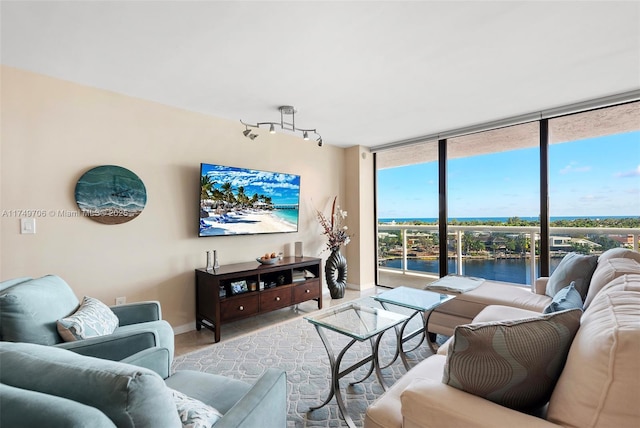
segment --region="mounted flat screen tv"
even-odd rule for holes
[[[200,170],[200,195],[199,236],[245,235],[294,232],[298,231],[300,187],[300,175],[263,171],[212,164],[202,163]]]

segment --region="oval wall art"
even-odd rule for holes
[[[125,168],[112,165],[106,165],[93,168],[84,173],[77,182],[75,189],[75,196],[76,202],[83,215],[103,224],[121,224],[132,220],[140,214],[146,205],[147,196],[144,184],[136,174]]]

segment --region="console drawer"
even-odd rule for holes
[[[259,297],[256,292],[242,297],[229,299],[220,303],[220,316],[223,321],[237,318],[241,318],[259,313]]]
[[[283,287],[281,288],[277,287],[269,290],[262,291],[260,294],[260,308],[261,312],[274,310],[291,305],[291,291],[290,287]]]
[[[319,298],[320,294],[320,284],[318,279],[313,280],[309,280],[302,284],[296,285],[293,289],[293,303],[299,303],[307,300]]]

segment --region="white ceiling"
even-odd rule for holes
[[[640,89],[640,1],[300,1],[1,1],[1,63],[55,77],[224,118],[240,122],[279,121],[278,105],[290,104],[297,107],[296,126],[318,129],[325,143],[345,147],[356,145],[371,147],[629,91]]]

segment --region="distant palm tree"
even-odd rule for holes
[[[236,198],[239,204],[243,206],[247,206],[249,202],[249,197],[245,194],[245,190],[243,186],[239,186],[237,189],[237,194]]]
[[[231,204],[235,204],[236,202],[235,196],[233,194],[232,184],[230,182],[226,182],[221,185],[221,187],[223,196],[225,201],[230,203]]]
[[[212,181],[210,176],[206,175],[201,175],[201,194],[200,196],[201,200],[210,199],[213,197],[214,189],[216,182]]]

